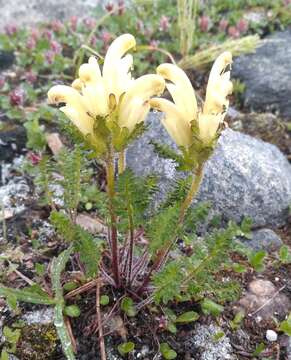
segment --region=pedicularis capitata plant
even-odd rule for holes
[[[74,359],[75,350],[67,316],[79,315],[75,307],[67,304],[73,302],[76,296],[96,288],[96,328],[103,339],[102,326],[116,312],[122,312],[127,316],[135,316],[139,310],[148,305],[184,301],[200,302],[206,313],[215,301],[221,302],[237,291],[236,284],[218,281],[216,275],[228,260],[227,253],[231,248],[231,242],[239,230],[235,224],[229,224],[226,228],[214,231],[202,239],[195,234],[195,224],[208,213],[205,206],[190,206],[199,189],[205,164],[213,152],[224,125],[224,119],[229,103],[227,96],[233,91],[229,71],[232,61],[231,52],[222,53],[216,60],[210,72],[204,105],[198,103],[191,83],[184,71],[174,64],[161,64],[157,69],[157,74],[147,74],[133,80],[131,73],[133,58],[128,52],[135,49],[136,43],[132,35],[125,33],[112,42],[104,59],[102,71],[96,58],[92,57],[79,68],[79,77],[70,85],[55,85],[48,91],[49,104],[61,104],[60,109],[70,121],[69,132],[78,143],[74,150],[63,152],[58,159],[63,170],[64,205],[61,209],[52,203],[52,192],[49,188],[49,165],[42,160],[42,179],[51,209],[50,219],[60,237],[70,245],[48,266],[51,276],[51,290],[47,292],[42,284],[19,290],[0,286],[0,295],[5,296],[12,306],[18,300],[55,306],[55,324],[67,358]],[[146,130],[146,118],[151,108],[161,112],[161,122],[178,147],[178,152],[158,142],[153,142],[154,149],[163,157],[172,159],[177,165],[177,169],[189,173],[188,177],[178,180],[159,206],[151,207],[151,201],[159,190],[155,176],[137,177],[126,165],[126,152],[128,145]],[[108,230],[94,236],[76,224],[82,178],[82,167],[89,159],[98,159],[106,170],[106,192],[99,191],[96,202]],[[76,288],[70,290],[62,275],[67,263],[71,260],[84,277]],[[103,317],[100,310],[100,294],[107,294],[115,294],[116,302]],[[166,89],[171,94],[172,101],[161,97]],[[101,358],[105,358],[104,342],[100,341]]]

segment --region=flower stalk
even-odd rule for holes
[[[114,211],[114,204],[113,204],[115,193],[115,174],[114,157],[114,153],[112,147],[110,147],[108,153],[106,164],[106,170],[107,190],[109,201],[110,225],[110,237],[112,261],[112,269],[116,287],[118,288],[120,285],[119,262],[118,240],[117,227],[117,220],[116,215]]]

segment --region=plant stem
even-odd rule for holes
[[[102,321],[101,317],[100,304],[100,284],[101,283],[97,282],[96,291],[96,307],[97,319],[99,327],[99,338],[100,350],[101,360],[106,360],[106,356],[104,339]]]
[[[129,207],[128,211],[129,227],[130,244],[129,245],[129,257],[128,259],[129,263],[127,277],[127,284],[130,288],[132,271],[133,259],[134,240],[134,227],[132,209],[129,203],[128,205]]]
[[[118,247],[117,232],[116,223],[117,223],[113,202],[115,194],[115,172],[114,161],[113,150],[109,148],[108,155],[106,166],[107,190],[109,201],[109,210],[111,221],[110,228],[112,260],[112,265],[114,278],[116,287],[120,287],[119,265],[118,252]]]
[[[118,173],[119,175],[123,173],[125,169],[126,165],[126,159],[125,150],[121,150],[123,151],[120,151],[118,161]]]
[[[197,195],[203,176],[203,171],[204,163],[200,163],[195,170],[192,177],[192,182],[189,190],[181,206],[177,225],[175,234],[165,249],[162,249],[157,255],[157,257],[143,283],[139,289],[137,294],[141,294],[148,284],[152,275],[154,271],[158,270],[162,264],[166,262],[168,255],[172,247],[178,239],[177,235],[182,227],[185,217],[187,211],[193,199]]]
[[[180,225],[183,224],[186,212],[190,206],[193,199],[197,194],[199,190],[200,186],[203,176],[203,170],[204,164],[202,163],[203,164],[199,164],[197,168],[196,168],[192,177],[192,180],[190,188],[186,197],[180,209],[179,220],[178,224]]]

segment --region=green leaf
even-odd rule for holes
[[[256,348],[252,355],[256,357],[257,356],[261,354],[265,349],[266,347],[264,343],[260,343]]]
[[[213,340],[216,342],[220,341],[225,335],[226,334],[222,331],[218,331],[213,337]]]
[[[160,351],[163,357],[168,360],[175,359],[177,357],[177,353],[172,349],[170,347],[167,343],[161,343],[160,346]]]
[[[290,263],[291,261],[291,254],[289,250],[288,246],[284,245],[280,248],[279,253],[279,257],[280,261],[284,264]]]
[[[55,294],[55,297],[57,301],[59,301],[63,302],[63,289],[61,283],[61,273],[63,272],[73,250],[72,246],[69,247],[69,248],[65,250],[56,257],[53,258],[51,268],[51,274],[52,288]]]
[[[87,277],[93,277],[97,274],[103,241],[97,238],[95,238],[88,232],[82,228],[78,225],[73,224],[67,215],[61,212],[55,211],[51,212],[50,219],[57,232],[67,241],[73,242],[76,253],[77,251],[80,255],[80,260],[84,263]]]
[[[31,120],[27,121],[24,125],[25,128],[27,133],[27,140],[28,138],[26,145],[29,149],[31,149],[35,151],[42,151],[45,147],[47,143],[44,131],[44,129],[40,127],[38,117],[36,117]]]
[[[121,303],[121,309],[130,317],[134,317],[136,314],[136,310],[132,299],[128,297],[124,297]]]
[[[263,270],[264,268],[264,260],[267,253],[263,250],[261,250],[257,252],[251,252],[248,257],[249,262],[252,267],[257,271],[259,272]]]
[[[279,329],[279,330],[283,332],[289,336],[291,337],[291,313],[290,313],[287,319],[281,322]]]
[[[201,307],[204,314],[208,315],[219,316],[224,309],[225,308],[221,305],[220,305],[209,299],[204,299],[201,304]]]
[[[168,322],[167,327],[166,327],[168,331],[169,331],[174,334],[178,333],[177,332],[177,329],[174,323],[172,322]]]
[[[45,265],[40,263],[36,263],[35,266],[35,270],[37,274],[37,275],[42,276],[45,274],[46,269]]]
[[[41,292],[36,292],[34,287],[29,287],[22,289],[15,289],[9,288],[2,286],[0,286],[0,296],[2,296],[6,298],[15,298],[19,301],[30,303],[48,305],[55,304],[55,300],[50,298],[45,292],[39,293]]]
[[[78,284],[76,282],[72,281],[65,283],[63,287],[63,290],[67,292],[69,292],[77,288],[78,286]]]
[[[230,327],[234,330],[239,328],[245,316],[245,313],[243,311],[239,311],[235,316],[233,320],[231,321],[230,322]]]
[[[3,334],[5,338],[5,342],[6,341],[11,344],[16,345],[20,337],[21,333],[20,329],[11,330],[8,326],[4,326],[3,330]]]
[[[133,351],[135,347],[135,344],[132,342],[128,342],[118,345],[118,350],[120,354],[121,355],[123,356]]]
[[[63,291],[61,283],[61,275],[64,270],[67,263],[70,257],[73,248],[72,246],[62,252],[58,257],[53,259],[51,269],[51,273],[52,287],[55,293],[55,296],[57,303],[54,310],[54,324],[56,328],[58,336],[61,342],[63,351],[67,359],[68,360],[75,360],[74,352],[72,346],[70,337],[68,333],[67,328],[65,324],[63,314],[64,306]]]
[[[1,355],[0,360],[9,360],[9,355],[5,348],[4,348],[1,353]]]
[[[232,266],[233,270],[238,273],[244,273],[246,271],[246,267],[245,266],[238,263],[234,263]]]
[[[62,303],[58,303],[55,307],[54,312],[54,325],[55,325],[58,336],[61,342],[63,351],[67,359],[68,360],[75,360],[75,357],[69,334],[68,334],[63,315],[63,305]]]
[[[151,219],[146,230],[147,236],[150,240],[149,247],[150,253],[155,254],[159,250],[165,246],[172,240],[174,235],[178,236],[178,226],[179,210],[180,210],[178,205],[173,205],[161,211]]]
[[[190,312],[186,312],[181,315],[177,317],[176,322],[177,323],[187,323],[195,321],[199,318],[199,314],[193,311],[188,311]]]
[[[66,306],[64,309],[64,314],[70,317],[76,318],[74,317],[79,317],[81,313],[80,308],[76,305],[69,305],[71,306]]]
[[[106,295],[102,295],[100,298],[100,304],[104,306],[108,305],[110,301],[109,297]]]

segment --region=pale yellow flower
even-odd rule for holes
[[[109,48],[105,57],[102,73],[96,58],[90,57],[88,62],[80,66],[79,71],[79,78],[73,81],[72,86],[59,85],[52,87],[48,93],[48,98],[50,103],[65,103],[66,105],[60,108],[80,130],[85,135],[93,133],[94,122],[98,116],[104,117],[110,114],[110,96],[114,98],[116,103],[120,102],[119,107],[118,122],[121,127],[127,127],[131,132],[137,123],[143,122],[150,108],[148,102],[152,96],[160,95],[164,91],[165,81],[160,75],[152,75],[144,76],[136,80],[132,80],[130,72],[133,62],[133,58],[130,54],[125,55],[127,51],[133,48],[136,44],[134,37],[129,34],[123,34],[113,41]]]
[[[198,109],[195,93],[189,79],[183,70],[172,64],[162,64],[157,69],[157,73],[169,81],[166,86],[172,97],[174,103],[165,99],[154,98],[150,101],[150,105],[154,108],[165,113],[162,122],[169,134],[179,146],[189,147],[192,143],[193,135],[191,128],[191,123],[195,120],[199,130],[197,135],[203,143],[208,144],[214,139],[217,133],[219,126],[223,121],[229,104],[227,97],[232,91],[232,84],[230,80],[230,71],[225,71],[232,61],[232,57],[230,52],[224,52],[215,61],[211,70],[207,86],[205,103],[202,109]]]

